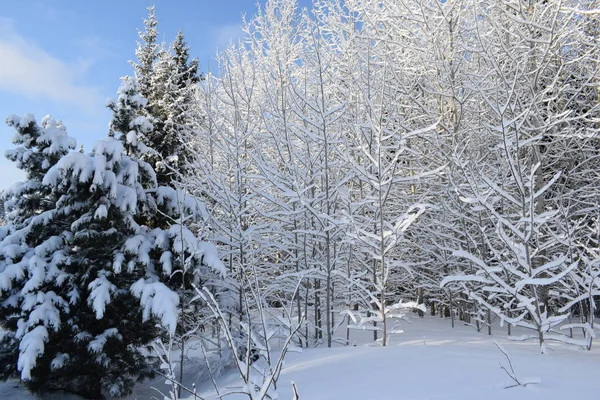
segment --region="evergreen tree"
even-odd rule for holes
[[[172,45],[175,61],[177,68],[177,74],[176,81],[180,89],[186,88],[192,84],[196,84],[200,82],[201,78],[199,71],[199,64],[198,59],[189,60],[189,51],[190,49],[185,40],[183,32],[180,29]]]
[[[133,269],[120,272],[117,267],[125,240],[139,229],[132,221],[136,208],[137,165],[125,156],[121,143],[111,138],[99,143],[90,155],[65,150],[75,148],[75,142],[51,119],[45,119],[41,130],[27,117],[19,121],[15,117],[10,120],[24,140],[25,146],[10,153],[28,173],[29,180],[11,192],[11,215],[22,216],[9,218],[8,233],[0,246],[3,264],[0,268],[3,327],[6,331],[1,362],[4,378],[19,375],[30,391],[37,393],[60,390],[79,394],[87,398],[101,398],[105,391],[116,397],[129,393],[135,381],[152,375],[154,367],[142,352],[141,346],[149,343],[158,333],[151,320],[144,322],[139,319],[139,302],[128,288],[144,273]]]
[[[48,118],[38,127],[31,116],[21,119],[11,116],[9,123],[17,128],[16,142],[24,145],[8,154],[26,173],[29,180],[9,191],[9,224],[2,229],[0,248],[0,312],[4,331],[0,363],[3,379],[19,376],[31,391],[41,393],[61,390],[96,399],[106,394],[117,398],[129,394],[135,382],[153,375],[158,366],[144,349],[163,333],[157,322],[173,335],[179,320],[179,289],[188,270],[201,274],[200,265],[223,271],[212,245],[200,242],[192,232],[176,222],[186,218],[197,219],[201,211],[196,202],[183,198],[171,188],[158,187],[152,166],[139,159],[150,151],[142,142],[153,126],[138,112],[147,104],[132,79],[124,78],[116,101],[108,106],[114,111],[108,137],[99,142],[90,154],[67,150],[75,148],[75,141],[67,137],[63,126]],[[162,229],[160,218],[174,221],[168,229]]]
[[[158,57],[160,47],[157,41],[158,34],[157,27],[158,23],[155,17],[155,9],[154,5],[147,7],[148,13],[148,17],[144,20],[145,30],[137,32],[141,41],[137,43],[137,48],[135,52],[138,62],[130,62],[134,66],[135,74],[135,78],[139,85],[139,89],[142,96],[147,99],[151,98],[152,93],[150,81],[153,72],[154,64]]]
[[[189,60],[189,48],[185,41],[183,33],[179,31],[175,40],[169,47],[157,44],[157,24],[153,6],[148,8],[149,13],[148,18],[144,20],[145,29],[139,33],[141,41],[136,49],[137,63],[132,63],[135,69],[135,78],[139,85],[140,94],[148,100],[141,113],[153,124],[154,128],[145,139],[143,143],[155,151],[144,155],[143,159],[147,161],[155,168],[159,184],[173,187],[179,173],[184,173],[185,166],[189,161],[189,152],[184,144],[190,140],[197,117],[195,103],[197,84],[201,78],[198,59]]]
[[[127,156],[123,144],[110,137],[99,142],[91,154],[69,153],[45,176],[44,183],[65,193],[57,204],[56,218],[70,223],[68,261],[63,268],[68,277],[68,285],[59,287],[60,292],[69,298],[70,307],[63,319],[57,337],[50,337],[45,353],[35,364],[31,381],[27,383],[30,389],[42,392],[52,389],[60,389],[79,394],[87,398],[101,398],[104,392],[117,398],[130,393],[135,381],[153,376],[156,365],[143,353],[143,346],[149,345],[160,333],[152,319],[141,321],[139,302],[130,289],[132,285],[144,276],[144,270],[135,267],[135,255],[127,255],[124,250],[125,243],[143,229],[134,220],[144,193],[140,187],[143,181],[136,161]],[[130,263],[126,269],[120,265],[125,261]]]
[[[189,150],[186,145],[194,134],[194,126],[200,118],[197,112],[196,100],[197,86],[201,78],[198,70],[199,66],[197,59],[189,60],[189,48],[186,43],[182,31],[179,31],[175,40],[172,44],[169,52],[161,52],[160,61],[157,65],[157,77],[166,77],[160,103],[164,109],[164,121],[162,137],[155,135],[148,144],[157,151],[162,160],[157,169],[157,178],[160,184],[172,185],[172,181],[177,180],[176,173],[185,174],[188,165],[191,160]]]
[[[177,333],[181,353],[180,368],[180,378],[183,374],[183,361],[186,332],[196,326],[202,313],[194,305],[193,316],[189,318],[189,313],[179,308],[177,304],[187,304],[195,294],[192,287],[192,282],[201,287],[206,285],[211,286],[225,275],[224,267],[218,256],[215,246],[202,240],[188,228],[194,225],[196,230],[203,230],[197,226],[206,216],[206,211],[200,201],[191,195],[166,185],[160,187],[160,173],[154,174],[151,164],[141,161],[156,155],[156,151],[143,145],[154,131],[145,118],[137,116],[146,104],[146,100],[138,96],[135,81],[125,78],[116,104],[109,105],[115,114],[110,124],[112,134],[124,144],[132,157],[136,157],[143,170],[152,172],[152,183],[145,188],[146,199],[137,207],[148,211],[137,215],[137,222],[147,225],[144,234],[139,234],[126,243],[126,254],[134,255],[138,252],[137,257],[146,275],[134,284],[132,290],[141,300],[145,308],[144,312],[146,316],[152,314],[161,318],[164,325],[168,326],[170,335]],[[141,128],[127,132],[132,127]]]
[[[19,147],[7,152],[7,157],[26,173],[27,180],[12,187],[4,194],[7,211],[7,224],[0,233],[0,318],[3,330],[0,362],[3,379],[17,376],[20,370],[22,379],[29,379],[37,357],[42,354],[50,335],[55,335],[61,328],[61,315],[69,312],[69,300],[59,295],[56,284],[68,284],[68,276],[61,268],[69,262],[65,244],[71,237],[66,221],[55,220],[55,205],[61,194],[42,184],[43,175],[63,156],[75,146],[75,140],[67,136],[64,126],[47,117],[42,121],[42,127],[37,124],[33,115],[28,114],[23,117],[10,116],[6,123],[17,130],[12,142]]]

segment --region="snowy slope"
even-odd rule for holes
[[[496,334],[491,337],[484,332],[478,333],[472,327],[458,326],[454,329],[450,328],[450,322],[434,317],[425,317],[405,326],[405,334],[397,336],[387,348],[362,346],[330,349],[322,348],[305,350],[302,354],[291,354],[281,377],[279,393],[282,399],[292,399],[291,380],[296,383],[301,399],[330,400],[411,399],[430,400],[493,400],[520,399],[561,400],[575,396],[591,399],[600,398],[600,353],[597,349],[590,352],[567,346],[548,344],[549,354],[539,354],[539,346],[534,342],[514,342],[501,339],[506,333],[495,326]],[[493,344],[494,338],[509,352],[518,377],[523,378],[541,378],[541,384],[505,389],[503,388],[514,383],[500,368],[500,363],[507,365],[506,360]],[[352,332],[362,344],[371,336],[370,332]]]
[[[292,399],[291,381],[295,381],[302,400],[368,400],[374,399],[463,400],[520,400],[562,400],[576,396],[589,399],[600,398],[600,348],[584,351],[572,346],[550,343],[548,354],[539,354],[539,346],[534,342],[515,342],[506,340],[505,330],[495,326],[493,336],[459,324],[452,330],[449,321],[433,317],[414,318],[412,324],[404,324],[405,334],[395,336],[388,348],[366,346],[372,336],[371,332],[351,331],[351,340],[356,341],[358,346],[309,349],[289,355],[279,383],[278,391],[281,399]],[[507,365],[506,360],[493,344],[496,339],[509,352],[518,378],[541,378],[540,384],[504,389],[513,383],[501,369],[500,364]],[[160,380],[137,387],[135,394],[127,399],[162,399],[151,386],[169,391]],[[0,397],[18,400],[32,398],[24,391],[12,388],[13,384],[7,383],[0,386]],[[208,382],[196,382],[203,399],[216,399],[214,391]],[[236,375],[230,374],[220,379],[221,395],[236,384]],[[241,399],[246,397],[231,395],[225,399]]]

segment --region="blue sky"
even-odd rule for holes
[[[249,17],[255,14],[257,1],[247,0],[2,0],[0,10],[0,121],[10,114],[22,115],[27,112],[33,112],[39,121],[46,113],[62,120],[71,135],[89,151],[94,142],[105,135],[110,115],[104,106],[107,98],[114,97],[121,76],[133,74],[128,61],[134,59],[138,30],[143,28],[143,20],[147,14],[146,7],[155,3],[161,38],[170,44],[178,29],[182,29],[191,48],[192,56],[198,57],[203,70],[213,67],[216,48],[223,48],[231,41],[241,37],[240,25],[242,13]],[[11,138],[14,131],[2,123],[0,127],[0,190],[25,177],[3,156],[6,149],[12,148]],[[301,5],[308,5],[311,0],[300,0]],[[265,0],[258,0],[263,5]]]

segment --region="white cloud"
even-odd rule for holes
[[[111,44],[100,36],[98,35],[93,35],[89,36],[78,37],[71,40],[72,44],[78,48],[82,53],[92,55],[97,59],[106,58],[110,58],[118,56],[117,52],[111,49]]]
[[[30,98],[47,99],[56,102],[73,105],[77,107],[84,112],[94,114],[103,107],[103,98],[97,88],[77,82],[83,79],[91,64],[89,59],[83,59],[72,64],[55,57],[22,36],[14,29],[14,25],[11,20],[0,18],[0,91],[26,96]]]
[[[225,50],[231,43],[235,43],[244,37],[244,33],[242,29],[241,24],[228,24],[215,28],[212,34],[214,43],[216,48],[220,51]]]

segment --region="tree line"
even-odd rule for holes
[[[598,59],[599,9],[596,1],[470,0],[314,0],[311,9],[300,9],[295,0],[271,0],[243,25],[245,38],[217,55],[217,70],[200,73],[181,32],[170,46],[158,42],[157,24],[152,6],[140,35],[133,77],[123,79],[117,99],[109,105],[113,113],[109,134],[89,154],[76,151],[61,122],[46,117],[39,125],[31,116],[9,118],[18,147],[7,154],[28,177],[5,193],[6,223],[1,236],[0,286],[4,335],[0,357],[4,378],[20,376],[32,390],[62,389],[94,396],[101,392],[117,396],[128,394],[135,380],[151,376],[158,367],[143,347],[169,333],[181,351],[192,338],[213,340],[217,329],[207,308],[211,294],[240,339],[256,315],[269,309],[286,310],[278,322],[299,346],[350,342],[352,329],[372,329],[374,339],[385,346],[408,311],[437,313],[491,331],[493,322],[526,329],[544,352],[547,340],[558,340],[591,349],[600,292],[598,166],[599,93]],[[194,287],[207,287],[209,294],[193,302]],[[79,375],[84,362],[90,375]]]

